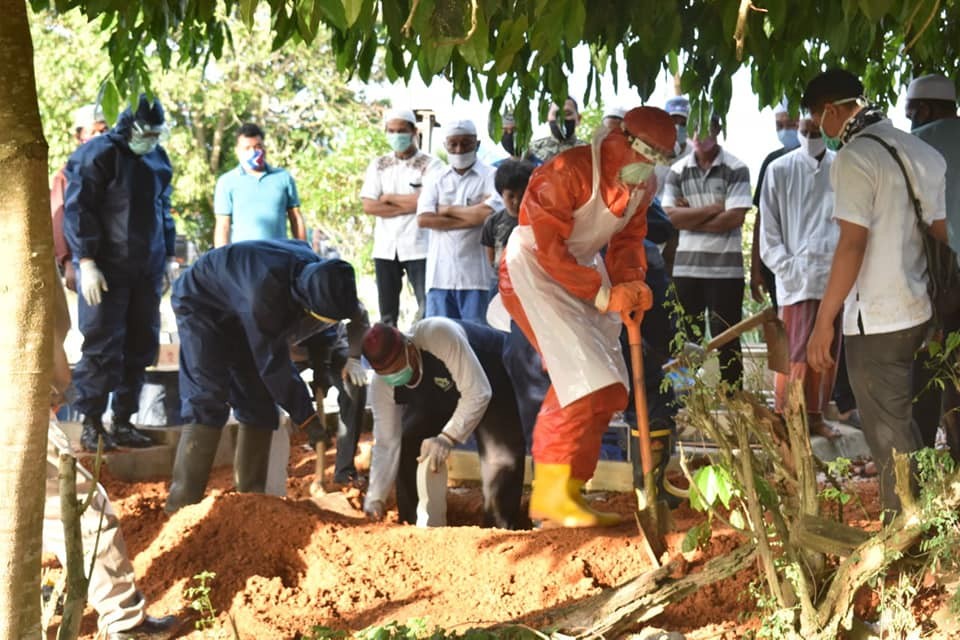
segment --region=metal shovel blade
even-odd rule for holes
[[[769,369],[784,374],[789,374],[790,364],[789,343],[785,326],[782,320],[777,317],[764,322],[762,326],[763,336],[767,349],[767,365]]]

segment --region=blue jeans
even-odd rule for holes
[[[425,317],[445,317],[450,319],[471,321],[485,325],[487,308],[490,298],[490,290],[453,290],[432,288],[427,292]]]

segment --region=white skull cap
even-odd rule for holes
[[[75,110],[73,114],[73,129],[76,130],[82,128],[88,127],[97,122],[106,122],[102,109],[97,105],[92,104],[85,105]]]
[[[477,136],[477,130],[474,124],[471,120],[453,120],[448,122],[444,129],[444,137],[447,137],[461,135],[468,135]]]
[[[391,108],[384,114],[384,124],[393,120],[403,120],[416,126],[417,122],[416,117],[413,111],[408,109]]]
[[[912,80],[908,87],[906,99],[926,99],[943,100],[952,102],[956,102],[956,88],[953,82],[944,76],[939,74],[930,74]]]
[[[622,119],[626,113],[626,109],[622,107],[610,106],[605,109],[603,113],[603,118],[607,118],[610,117]]]

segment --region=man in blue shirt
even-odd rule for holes
[[[299,208],[300,203],[294,179],[286,170],[267,164],[263,130],[255,124],[245,123],[238,132],[236,150],[239,166],[219,177],[216,187],[214,205],[216,220],[214,235],[214,247],[220,247],[229,243],[250,240],[278,240],[287,238],[286,220],[290,221],[291,237],[306,241],[305,225]]]

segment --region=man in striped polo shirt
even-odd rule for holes
[[[721,128],[720,118],[713,114],[708,132],[700,131],[692,140],[694,153],[674,163],[667,177],[662,203],[673,224],[679,231],[679,241],[672,274],[679,300],[688,316],[699,318],[709,309],[710,332],[715,335],[741,320],[744,284],[741,230],[745,215],[752,205],[749,170],[741,161],[722,148],[717,141]],[[722,379],[735,387],[741,386],[742,370],[740,340],[734,340],[721,348],[719,353]]]

